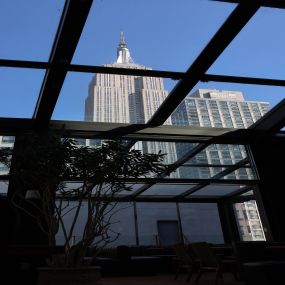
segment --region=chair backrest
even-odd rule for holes
[[[205,242],[198,242],[196,243],[191,243],[191,246],[197,257],[200,261],[201,266],[208,267],[217,267],[219,264],[218,258],[215,255],[209,244]]]
[[[191,264],[193,263],[193,259],[190,255],[185,246],[181,244],[177,244],[173,246],[174,250],[174,251],[179,260],[180,260],[187,264]]]
[[[117,258],[123,260],[127,260],[131,258],[130,248],[128,246],[124,245],[119,245],[121,246],[117,246]]]

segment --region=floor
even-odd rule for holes
[[[165,275],[143,276],[121,277],[103,277],[101,280],[100,285],[174,285],[187,284],[210,285],[214,284],[214,273],[204,273],[197,284],[195,281],[195,275],[193,276],[191,281],[187,283],[186,280],[186,275],[181,274],[178,279],[179,280],[174,280],[174,275]],[[240,281],[236,281],[233,276],[233,275],[229,273],[225,273],[223,279],[220,278],[219,285],[244,285],[244,283]]]

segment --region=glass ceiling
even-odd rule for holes
[[[118,128],[127,129],[126,134],[137,134],[137,145],[141,141],[139,137],[146,127],[150,138],[154,135],[151,129],[165,124],[174,125],[173,130],[182,126],[193,126],[193,135],[201,126],[212,137],[211,127],[220,130],[221,141],[229,135],[242,140],[247,137],[247,129],[241,137],[237,130],[249,128],[277,133],[284,124],[284,114],[275,112],[274,106],[284,99],[283,60],[284,40],[281,36],[285,12],[281,9],[254,7],[258,4],[232,4],[215,1],[154,1],[134,2],[130,0],[116,1],[90,1],[66,3],[62,1],[31,1],[24,4],[20,1],[5,1],[0,4],[0,30],[2,37],[0,52],[0,94],[3,103],[0,109],[0,127],[6,128],[7,118],[32,118],[31,124],[43,129],[56,120],[92,121],[95,127],[101,122],[146,124],[135,129],[105,125],[105,133],[111,136]],[[161,181],[142,183],[146,189],[142,192],[146,196],[154,196],[164,192],[163,196],[181,195],[185,187],[204,186],[194,195],[219,197],[231,193],[231,184],[244,185],[245,179],[251,185],[257,177],[255,170],[251,170],[249,161],[243,161],[248,156],[242,151],[214,149],[214,143],[202,147],[202,134],[193,145],[190,138],[185,149],[174,142],[176,134],[163,134],[173,140],[163,145],[171,158],[166,163],[173,166],[172,176],[164,175],[168,184],[178,185],[175,193]],[[229,186],[218,190],[197,180],[208,180],[214,183],[216,178]],[[85,124],[78,126],[75,121],[73,131],[88,131],[92,139],[92,126]],[[100,117],[93,114],[95,109],[105,115]],[[98,82],[90,85],[94,73]],[[15,128],[20,125],[11,120],[11,125]],[[190,93],[191,100],[182,101]],[[243,93],[245,102],[241,99],[239,91]],[[269,109],[273,109],[275,116],[271,116]],[[144,144],[152,145],[150,140]],[[226,141],[219,144],[227,146]],[[226,95],[219,90],[226,90]],[[109,117],[114,113],[115,119]],[[239,78],[249,76],[254,78]],[[121,112],[123,117],[117,116]]]

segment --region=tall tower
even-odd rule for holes
[[[126,123],[146,123],[168,95],[168,93],[164,88],[163,79],[161,78],[124,75],[109,74],[95,74],[89,85],[88,97],[85,102],[85,120],[99,122]],[[126,43],[125,36],[121,32],[117,52],[117,60],[112,64],[103,65],[107,67],[151,70],[151,68],[134,63]],[[165,160],[166,163],[173,163],[176,159],[176,152],[174,144],[161,142],[148,142],[136,146],[146,152],[157,152],[161,149],[162,153],[167,153]],[[172,124],[170,118],[165,124]]]

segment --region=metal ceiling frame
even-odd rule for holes
[[[49,67],[46,72],[35,109],[33,116],[33,119],[35,119],[36,127],[40,129],[47,127],[49,123],[58,98],[68,70],[68,67],[71,62],[86,21],[90,9],[93,1],[91,0],[67,0],[65,4],[57,31],[48,63]]]
[[[189,133],[182,135],[155,132],[157,128],[163,129],[162,125],[187,95],[199,81],[206,82],[210,81],[279,86],[285,86],[285,80],[247,77],[221,75],[205,74],[209,68],[254,15],[261,6],[281,8],[285,8],[285,2],[278,0],[253,0],[249,1],[237,0],[211,0],[223,2],[237,3],[238,5],[186,72],[178,72],[154,70],[139,70],[70,64],[92,4],[93,0],[67,0],[62,15],[49,60],[48,62],[42,62],[11,60],[0,60],[0,66],[26,68],[46,69],[46,72],[32,119],[0,118],[0,131],[15,134],[48,128],[57,129],[61,125],[74,136],[87,136],[91,138],[102,137],[122,137],[132,139],[134,143],[137,140],[155,140],[162,139],[170,141],[188,141],[201,143],[197,148],[202,150],[204,144],[215,143],[232,143],[245,144],[254,138],[267,135],[274,137],[272,134],[280,129],[285,123],[285,100],[282,101],[249,129],[226,131],[218,135],[197,135]],[[103,131],[96,130],[96,122],[90,129],[90,122],[85,122],[51,121],[51,117],[68,71],[119,74],[168,78],[180,80],[156,112],[146,124],[138,124],[119,126]],[[208,184],[216,182],[225,183],[218,179],[223,172],[207,180]],[[173,163],[173,172],[180,165],[181,159]],[[228,169],[233,171],[242,165],[238,163]],[[154,184],[161,180],[161,176],[148,184]],[[244,184],[250,184],[255,181],[246,180]],[[200,181],[200,187],[204,187],[206,182]],[[180,199],[185,193],[174,198]],[[191,158],[191,150],[188,154]],[[184,180],[179,179],[180,184]],[[152,132],[147,132],[151,128]]]
[[[135,69],[112,67],[69,64],[67,68],[67,72],[93,73],[125,75],[136,76],[167,78],[175,80],[179,80],[185,78],[186,74],[185,72],[169,71],[163,70]],[[205,73],[204,75],[201,75],[200,80],[202,82],[222,82],[227,83],[248,84],[257,85],[274,86],[278,86],[285,87],[285,80],[268,78],[247,77],[241,76],[233,76],[225,75],[209,74]],[[51,63],[49,62],[29,61],[0,59],[0,66],[5,67],[23,68],[38,69],[43,69],[45,70],[51,68]]]

